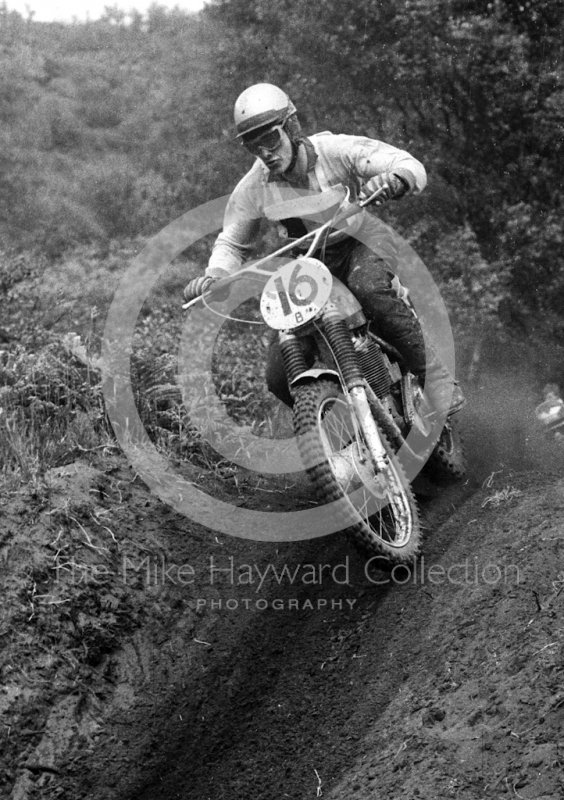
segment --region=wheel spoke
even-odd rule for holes
[[[390,467],[387,481],[382,475],[375,473],[370,455],[364,441],[357,440],[348,405],[342,399],[330,399],[319,407],[318,423],[323,445],[333,470],[346,496],[358,489],[361,493],[362,500],[353,504],[362,521],[388,543],[401,545],[409,532],[409,517],[401,500],[401,493],[397,492],[398,477],[394,468]],[[363,469],[361,461],[369,467]],[[382,502],[388,500],[384,507]],[[372,508],[376,502],[377,509]]]

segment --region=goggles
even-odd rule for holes
[[[249,152],[254,155],[259,156],[262,150],[266,150],[270,152],[274,151],[281,145],[283,125],[277,125],[255,138],[251,139],[243,138],[242,143]]]

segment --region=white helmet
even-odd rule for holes
[[[289,97],[284,91],[271,84],[264,83],[254,85],[245,90],[238,98],[234,107],[234,118],[238,137],[245,135],[259,128],[269,125],[284,124],[288,118],[296,113],[296,109]]]

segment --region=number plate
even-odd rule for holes
[[[332,275],[322,262],[313,258],[300,258],[283,266],[270,278],[263,291],[261,299],[261,312],[266,324],[277,330],[290,330],[298,327],[315,318],[320,312],[329,298],[332,287]]]

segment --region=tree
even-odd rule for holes
[[[431,177],[429,193],[437,203],[423,206],[428,215],[445,211],[439,192],[447,192],[454,201],[442,219],[446,237],[470,231],[488,267],[502,275],[510,293],[509,302],[537,314],[561,308],[560,276],[564,271],[564,257],[561,250],[564,159],[562,131],[564,127],[564,0],[413,0],[402,4],[389,0],[329,0],[304,4],[294,0],[218,0],[207,13],[236,32],[228,47],[219,51],[216,78],[236,96],[242,85],[265,80],[283,85],[292,93],[308,126],[362,132],[389,140],[421,155]],[[549,333],[560,336],[562,330],[552,322]],[[537,291],[531,292],[531,280],[538,277]]]

